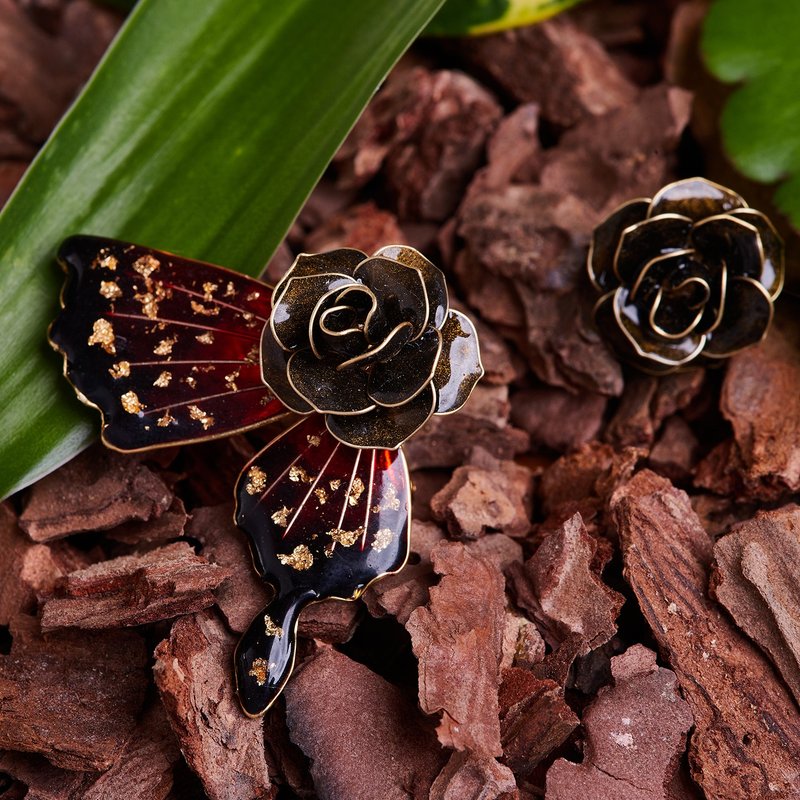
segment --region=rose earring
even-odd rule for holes
[[[62,310],[49,331],[51,344],[64,355],[64,371],[82,401],[102,412],[102,441],[111,448],[127,452],[201,441],[251,429],[281,416],[302,415],[294,425],[276,437],[245,466],[237,482],[235,521],[247,534],[256,570],[276,594],[242,637],[235,654],[235,677],[242,708],[251,716],[263,714],[282,690],[294,666],[297,620],[304,605],[327,597],[356,600],[372,581],[403,568],[409,552],[411,483],[401,445],[433,415],[457,412],[483,374],[475,328],[465,315],[450,309],[443,273],[416,250],[403,246],[387,246],[371,257],[353,248],[299,257],[274,290],[268,285],[220,267],[109,239],[76,235],[62,244],[58,258],[69,275],[61,296]]]
[[[767,216],[749,207],[737,193],[702,178],[691,178],[664,186],[653,198],[637,199],[624,204],[595,229],[587,262],[588,276],[601,296],[593,309],[597,328],[620,358],[649,373],[663,374],[691,366],[710,365],[762,340],[771,324],[774,302],[783,287],[784,261],[783,242]]]

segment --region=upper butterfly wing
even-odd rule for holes
[[[135,450],[207,439],[250,428],[286,411],[262,381],[259,359],[259,340],[271,310],[271,289],[267,285],[230,270],[132,244],[98,237],[74,236],[64,242],[57,257],[69,275],[62,293],[62,310],[50,329],[50,341],[65,357],[65,373],[84,401],[100,410],[103,417],[102,437],[106,444],[119,450]]]

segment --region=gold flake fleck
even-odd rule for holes
[[[307,435],[307,441],[311,447],[317,447],[320,445],[321,441],[320,437],[316,435]]]
[[[237,293],[237,292],[232,281],[229,281],[226,285],[226,289],[223,297],[234,297]]]
[[[396,511],[400,509],[400,501],[397,495],[397,489],[393,484],[389,484],[386,489],[383,497],[382,508],[385,509]]]
[[[172,378],[172,374],[167,371],[162,371],[155,381],[154,381],[153,385],[160,388],[164,388],[168,386]]]
[[[101,281],[99,292],[105,299],[113,300],[122,297],[122,291],[115,281]]]
[[[268,636],[275,636],[280,639],[283,635],[283,631],[282,627],[276,624],[268,614],[264,614],[265,631]]]
[[[139,414],[146,406],[141,403],[136,393],[132,391],[129,391],[122,395],[120,399],[122,407],[127,413],[134,414]]]
[[[126,361],[120,361],[120,362],[113,364],[111,368],[108,370],[111,376],[116,380],[130,375],[130,363]]]
[[[160,262],[149,253],[138,258],[132,265],[134,270],[145,278],[148,278],[154,271],[158,270],[160,266]]]
[[[91,265],[93,269],[98,266],[113,271],[115,271],[119,261],[112,255],[108,254],[107,249],[102,249],[98,254],[97,258],[95,258]]]
[[[252,301],[257,299],[261,296],[259,291],[252,291],[247,294],[245,299],[248,301]]]
[[[287,565],[298,571],[303,571],[309,569],[313,564],[314,560],[313,555],[306,545],[300,544],[294,548],[291,554],[278,554],[277,557],[282,564]]]
[[[339,528],[335,528],[327,531],[326,535],[330,536],[334,541],[339,543],[346,547],[350,547],[364,534],[365,530],[363,526],[360,526],[354,530],[349,531]]]
[[[298,482],[309,483],[315,479],[309,475],[303,467],[294,465],[289,469],[289,479],[294,482]]]
[[[202,425],[203,429],[207,430],[215,424],[215,421],[212,415],[208,414],[202,410],[196,405],[190,405],[188,408],[190,418],[199,421]]]
[[[391,544],[394,535],[392,530],[389,528],[384,528],[377,531],[372,546],[376,552],[380,552],[387,548]]]
[[[245,361],[253,364],[258,363],[259,357],[259,346],[255,343],[250,349],[245,357]]]
[[[264,658],[257,658],[252,662],[252,666],[248,674],[249,676],[254,678],[259,686],[263,686],[266,682],[269,670],[269,664]]]
[[[154,348],[153,353],[160,356],[170,355],[174,346],[178,339],[177,335],[173,336],[173,337],[161,340],[158,345]]]
[[[330,490],[334,491],[338,490],[342,482],[341,479],[336,479],[329,481]]]
[[[348,502],[350,506],[356,506],[358,503],[365,489],[364,483],[359,477],[355,477],[348,492]]]
[[[134,299],[142,305],[142,313],[150,319],[157,319],[159,308],[159,304],[162,300],[171,295],[171,290],[167,291],[161,281],[154,283],[151,279],[147,278],[147,291],[144,293],[138,293],[134,295]]]
[[[195,337],[196,340],[202,344],[212,344],[214,341],[214,337],[212,331],[207,331],[202,334]]]
[[[191,376],[187,376],[183,378],[183,382],[191,388],[191,389],[195,389],[197,385],[197,382],[195,378]]]
[[[284,528],[287,526],[289,517],[294,510],[293,508],[288,508],[284,505],[282,508],[272,514],[271,517],[272,521],[277,525]]]
[[[265,472],[257,466],[253,465],[248,471],[247,476],[248,480],[245,489],[248,494],[253,495],[263,492],[266,487],[267,480],[267,476]]]
[[[236,382],[235,382],[238,377],[240,373],[239,368],[233,372],[225,376],[224,377],[226,388],[232,391],[237,391],[238,389]]]
[[[171,414],[169,410],[167,410],[164,415],[157,420],[157,425],[160,427],[167,427],[171,424],[178,422]]]
[[[191,300],[190,305],[192,310],[195,314],[199,314],[205,316],[214,316],[218,315],[220,310],[218,306],[206,307],[194,300]]]
[[[324,505],[327,501],[328,495],[324,488],[321,487],[314,490],[314,493],[316,496],[320,505]]]
[[[111,354],[116,354],[115,343],[115,336],[112,324],[108,321],[102,318],[94,321],[92,333],[88,339],[88,345],[100,345],[105,352]]]
[[[246,321],[244,322],[251,323],[254,319],[255,315],[251,312],[247,311],[242,311],[241,313],[241,317]]]
[[[204,302],[211,302],[213,299],[213,294],[218,288],[218,284],[211,282],[206,282],[203,284],[204,298]]]

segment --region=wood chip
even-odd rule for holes
[[[285,690],[288,725],[291,737],[311,761],[311,772],[320,800],[375,800],[427,800],[431,784],[442,764],[442,754],[434,737],[411,697],[366,667],[327,647],[299,669]]]
[[[19,617],[11,623],[12,647],[9,656],[0,655],[0,747],[42,754],[54,765],[69,770],[105,770],[113,765],[132,735],[147,683],[145,642],[134,632],[64,633],[41,636],[35,618]]]
[[[147,521],[159,517],[172,504],[172,493],[161,478],[145,466],[136,457],[120,454],[97,446],[87,451],[34,485],[20,520],[20,526],[34,541],[42,542],[60,538],[79,532],[109,529],[131,520]]]
[[[759,650],[741,635],[724,612],[705,595],[712,544],[691,507],[686,494],[652,472],[642,471],[614,495],[613,508],[624,550],[625,574],[636,595],[644,615],[662,651],[674,671],[696,721],[690,745],[689,756],[693,776],[709,797],[796,797],[800,791],[800,714],[792,698]]]
[[[184,530],[189,518],[181,498],[175,497],[170,507],[160,516],[154,519],[146,521],[131,521],[105,531],[106,538],[129,545],[140,546],[155,543],[165,543],[176,539],[184,535]]]
[[[97,629],[140,625],[200,610],[215,603],[213,591],[230,575],[229,571],[196,555],[188,543],[179,542],[137,555],[124,556],[101,562],[65,576],[59,583],[54,596],[43,604],[42,625],[44,631],[69,627]]]
[[[442,714],[437,729],[438,740],[445,746],[489,756],[499,756],[502,752],[498,714],[499,663],[502,657],[502,635],[505,602],[503,574],[489,561],[472,553],[461,543],[442,542],[435,547],[431,556],[436,573],[442,576],[439,584],[430,590],[431,603],[414,611],[405,625],[412,638],[413,650],[419,661],[419,698],[422,709],[429,714]]]
[[[635,645],[623,654],[612,659],[613,686],[602,689],[584,714],[582,722],[586,735],[583,763],[576,764],[561,758],[547,772],[547,800],[573,800],[577,797],[610,798],[617,800],[654,800],[668,797],[693,719],[689,706],[677,693],[676,676],[672,671],[657,666],[655,653],[640,645]]]
[[[432,785],[429,800],[511,800],[517,796],[517,788],[512,771],[493,758],[477,756],[467,752],[454,752]]]
[[[731,531],[717,542],[714,548],[715,570],[712,576],[712,592],[731,614],[738,626],[762,648],[772,660],[800,706],[800,586],[797,575],[797,566],[800,561],[800,506],[789,505],[780,509],[760,512],[752,519],[735,526]]]
[[[235,696],[231,666],[235,640],[211,611],[204,611],[182,618],[173,625],[170,637],[159,644],[155,651],[155,680],[171,724],[188,764],[197,775],[211,800],[231,800],[244,797],[272,800],[277,792],[271,784],[264,753],[262,720],[249,719],[243,715]]]

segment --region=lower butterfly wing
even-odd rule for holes
[[[408,556],[410,517],[410,483],[403,451],[356,449],[337,441],[326,429],[323,415],[311,415],[276,438],[245,467],[237,485],[236,522],[249,536],[254,563],[260,575],[277,589],[275,600],[259,614],[241,640],[236,653],[237,686],[244,711],[254,716],[264,712],[282,689],[294,663],[296,621],[301,608],[308,603],[323,598],[357,599],[371,582],[403,567]]]
[[[259,340],[271,310],[271,289],[267,285],[230,270],[124,242],[97,237],[74,236],[64,242],[57,257],[69,275],[61,296],[62,310],[49,331],[51,344],[64,355],[65,373],[84,402],[99,409],[103,416],[102,435],[104,442],[115,449],[131,451],[214,438],[253,427],[287,411],[262,381],[259,357]]]

